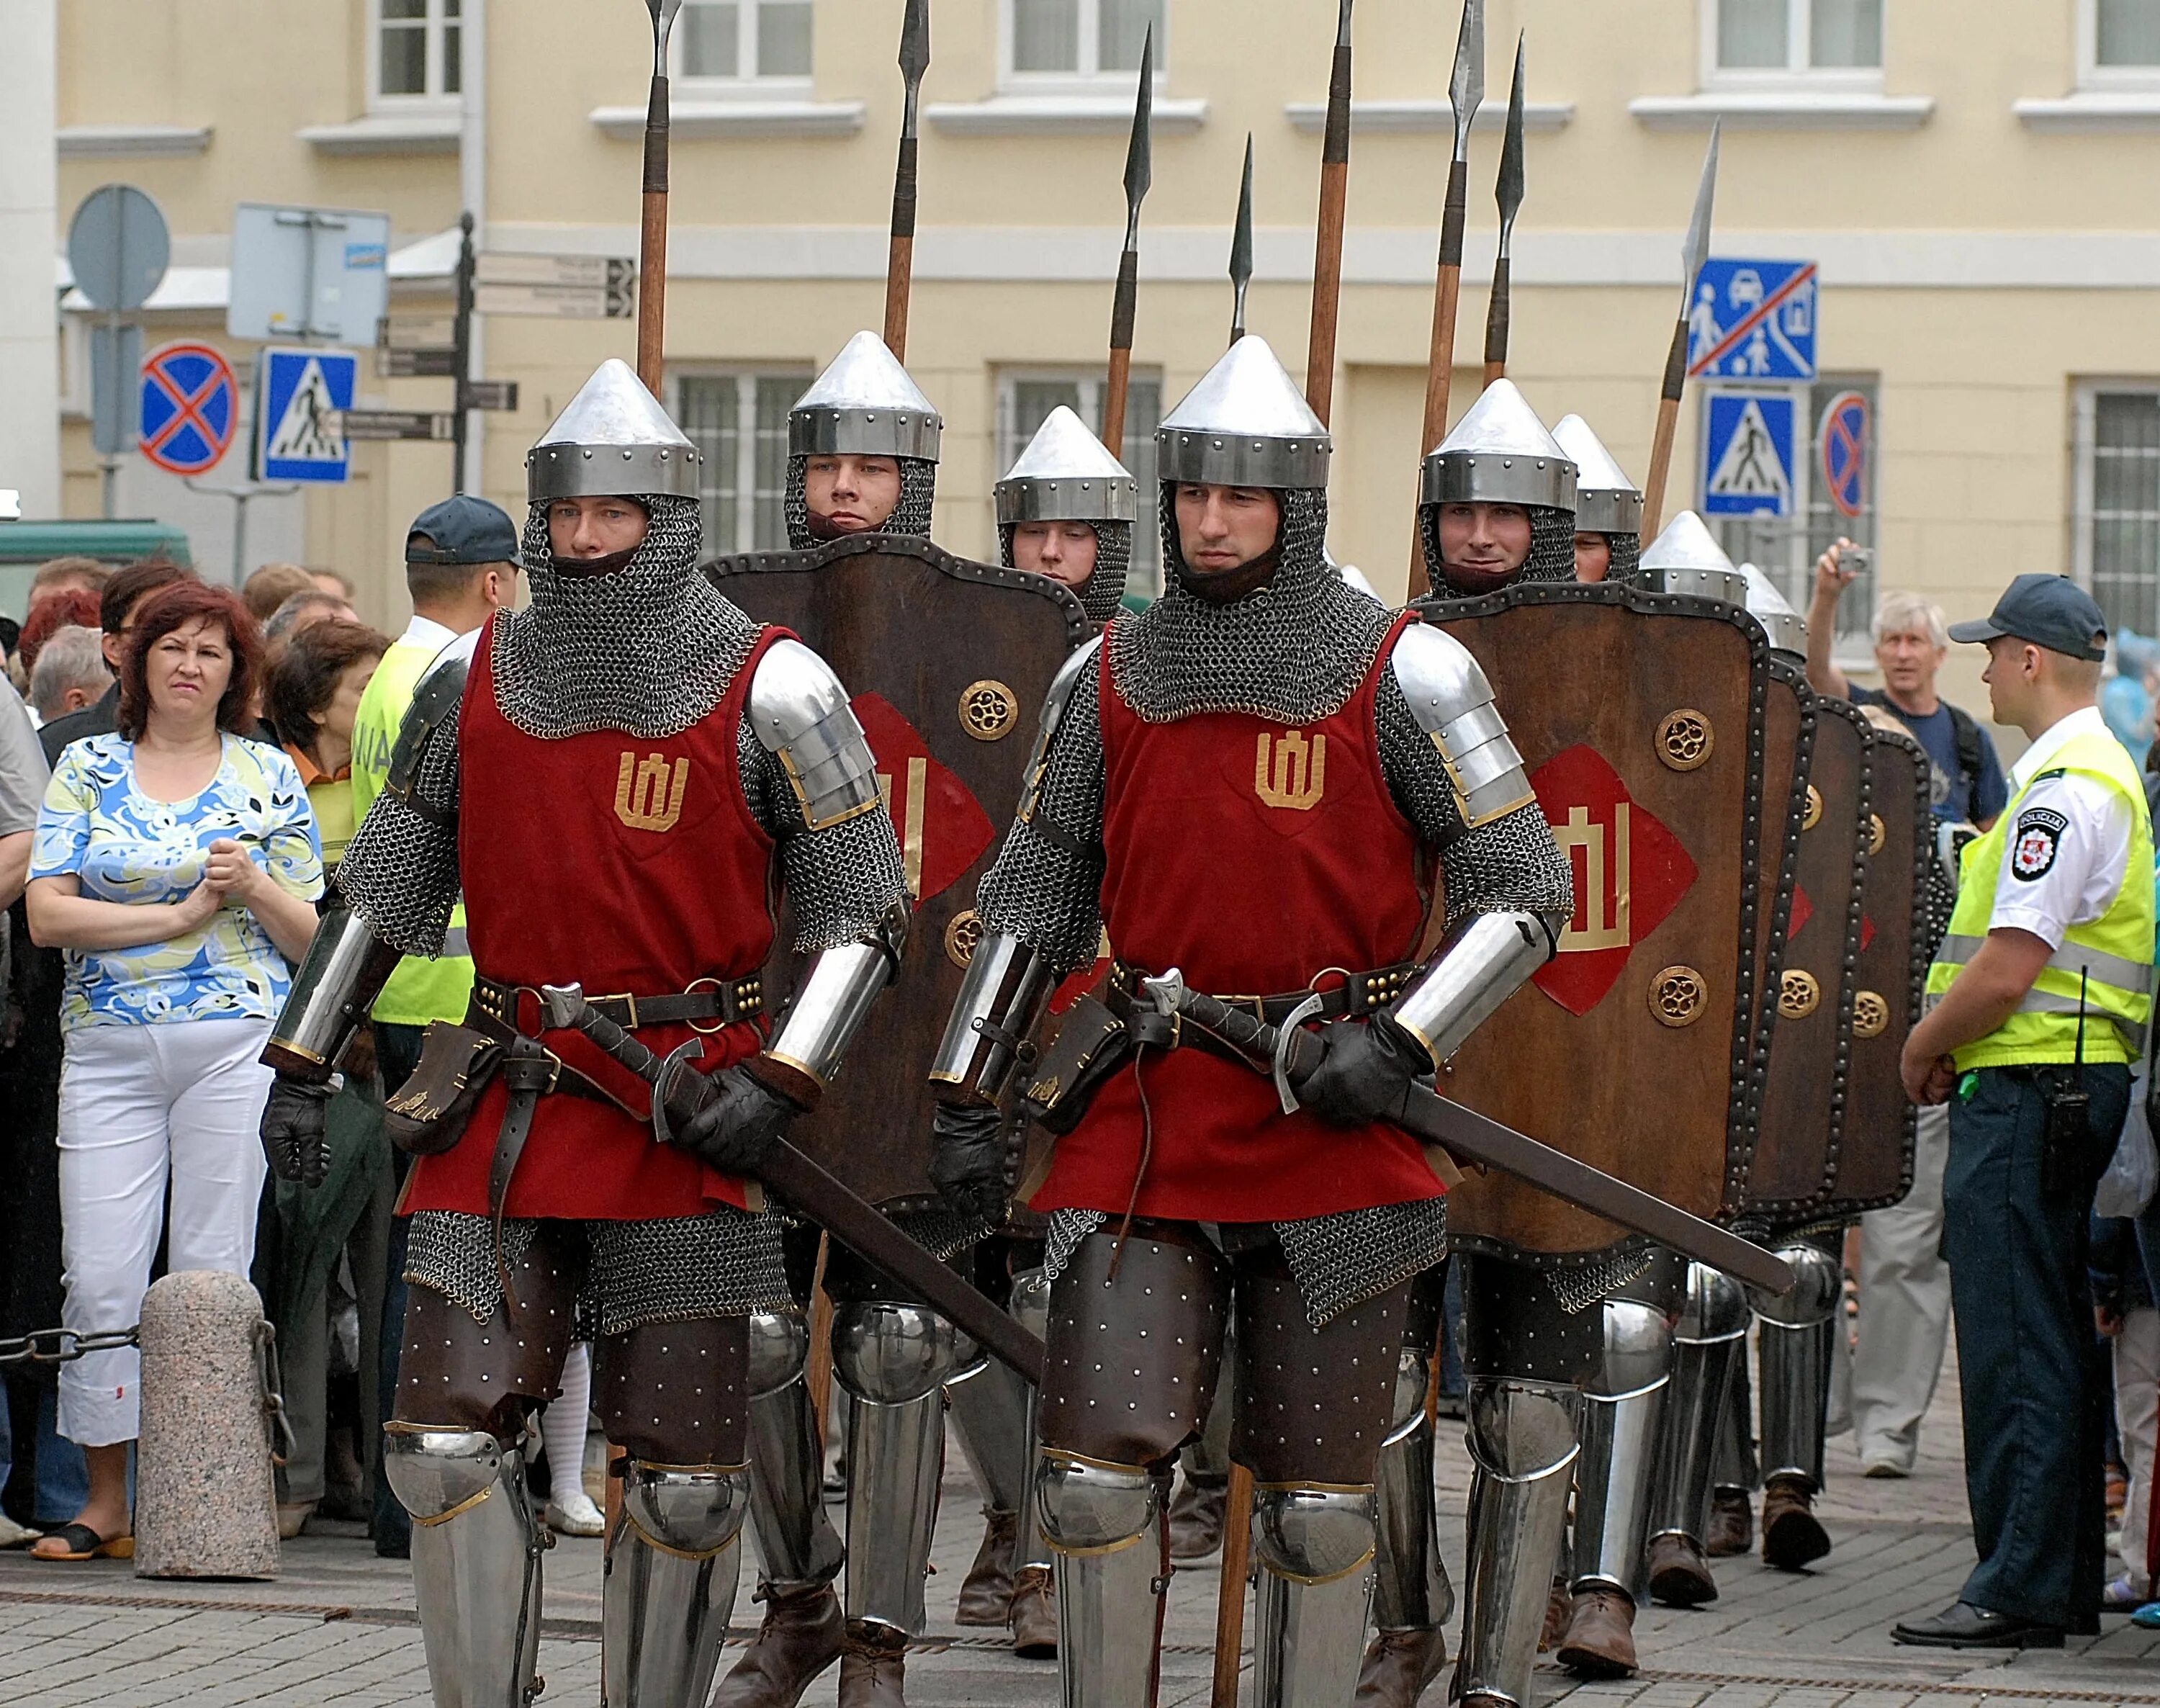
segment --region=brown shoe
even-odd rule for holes
[[[1717,1599],[1718,1589],[1703,1554],[1690,1539],[1674,1532],[1654,1537],[1649,1548],[1649,1586],[1654,1600],[1668,1607],[1692,1607],[1706,1604]]]
[[[1572,1617],[1573,1599],[1569,1587],[1564,1581],[1555,1581],[1550,1586],[1544,1621],[1540,1630],[1538,1648],[1540,1653],[1550,1652],[1560,1641],[1568,1629]]]
[[[842,1648],[837,1701],[839,1708],[905,1708],[904,1670],[908,1640],[906,1632],[865,1620],[848,1620]]]
[[[759,1632],[714,1694],[712,1708],[794,1708],[810,1683],[841,1655],[845,1625],[839,1598],[829,1582],[779,1586],[762,1584],[758,1593],[766,1608]]]
[[[1053,1576],[1050,1569],[1037,1565],[1021,1568],[1015,1576],[1010,1604],[1009,1626],[1013,1653],[1025,1659],[1054,1660],[1058,1653],[1058,1626]]]
[[[1005,1627],[1007,1623],[1014,1589],[1012,1563],[1017,1529],[1017,1513],[984,1508],[985,1529],[977,1555],[958,1592],[956,1623],[965,1626]]]
[[[1632,1629],[1635,1607],[1628,1596],[1608,1587],[1591,1587],[1574,1596],[1572,1616],[1564,1638],[1557,1648],[1557,1657],[1562,1665],[1582,1678],[1615,1679],[1633,1676],[1638,1666]]]
[[[1413,1708],[1446,1664],[1445,1631],[1440,1627],[1378,1631],[1366,1649],[1354,1699],[1358,1708]]]
[[[1803,1478],[1780,1476],[1771,1478],[1766,1487],[1763,1511],[1763,1555],[1765,1564],[1784,1570],[1799,1570],[1830,1552],[1831,1541],[1811,1509],[1812,1490]]]
[[[1171,1556],[1173,1560],[1187,1563],[1208,1558],[1219,1550],[1222,1543],[1228,1479],[1200,1479],[1187,1474],[1183,1479],[1170,1508]]]
[[[1749,1552],[1753,1542],[1753,1520],[1751,1498],[1744,1489],[1721,1487],[1713,1490],[1706,1536],[1703,1539],[1705,1554],[1712,1558],[1738,1556]]]

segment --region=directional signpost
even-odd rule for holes
[[[238,387],[232,370],[221,354],[204,344],[185,341],[164,345],[141,364],[139,380],[141,453],[158,468],[184,476],[203,475],[219,463],[234,440],[240,415]]]
[[[261,480],[341,484],[348,476],[349,455],[343,422],[354,403],[358,358],[352,351],[273,348],[263,350],[257,366],[256,475]]]
[[[1795,399],[1782,392],[1711,392],[1706,398],[1703,444],[1702,511],[1706,515],[1786,517],[1793,512],[1795,480]]]
[[[339,419],[344,438],[354,441],[387,441],[412,440],[450,442],[454,437],[456,416],[451,412],[388,410],[345,410]]]
[[[628,257],[489,253],[478,257],[474,306],[482,313],[553,318],[628,319],[636,312],[636,264]]]
[[[1706,380],[1729,378],[1771,382],[1810,382],[1816,377],[1817,272],[1814,262],[1712,259],[1706,260],[1697,277],[1695,298],[1689,314],[1689,376]]]

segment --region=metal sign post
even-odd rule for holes
[[[109,521],[114,515],[118,462],[137,440],[140,328],[123,325],[121,316],[142,308],[164,279],[171,252],[167,224],[153,200],[129,184],[109,184],[96,189],[80,205],[70,225],[68,252],[76,288],[106,319],[93,333],[93,439],[101,460],[101,515]]]

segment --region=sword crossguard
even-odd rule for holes
[[[574,1027],[587,1004],[581,984],[573,983],[566,985],[542,984],[539,992],[543,1015],[550,1029],[561,1030]]]
[[[1301,1105],[1289,1081],[1289,1053],[1294,1046],[1304,1021],[1323,1009],[1325,1000],[1316,991],[1298,1004],[1277,1028],[1271,1057],[1271,1073],[1283,1113],[1287,1115],[1295,1113]]]
[[[1175,1018],[1181,1013],[1188,991],[1180,968],[1171,968],[1160,975],[1145,977],[1141,982],[1158,1012],[1166,1018]]]
[[[653,1080],[651,1101],[651,1124],[655,1140],[664,1145],[673,1142],[674,1129],[668,1114],[669,1095],[681,1072],[687,1072],[687,1063],[702,1058],[702,1043],[694,1038],[677,1047],[662,1060]]]

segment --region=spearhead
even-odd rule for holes
[[[1338,19],[1338,33],[1336,44],[1339,48],[1351,45],[1352,13],[1354,0],[1340,0]]]
[[[1245,334],[1245,300],[1253,268],[1252,198],[1253,193],[1253,137],[1249,131],[1244,154],[1241,189],[1228,269],[1233,286],[1233,316],[1231,335],[1233,344]]]
[[[1456,57],[1450,84],[1450,95],[1455,124],[1453,160],[1467,162],[1471,123],[1484,95],[1484,58],[1483,0],[1464,0]]]
[[[1495,192],[1500,216],[1499,253],[1508,254],[1512,228],[1524,193],[1524,42],[1519,34],[1510,97]]]
[[[665,75],[668,40],[672,24],[680,9],[682,0],[645,0],[653,23],[655,46],[654,75]]]
[[[1151,183],[1152,23],[1149,23],[1145,37],[1134,115],[1124,178],[1128,216],[1125,247],[1136,248],[1140,210]]]
[[[1720,138],[1720,126],[1714,122],[1702,169],[1691,218],[1682,252],[1683,284],[1680,317],[1685,321],[1691,309],[1695,282],[1708,254]]]
[[[917,134],[917,112],[920,86],[930,63],[929,0],[907,0],[897,61],[903,75],[906,95],[902,137],[911,138]]]

